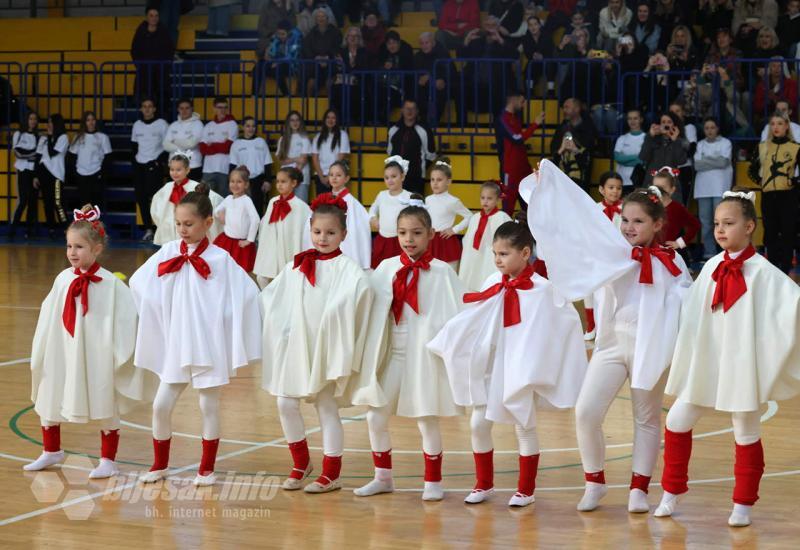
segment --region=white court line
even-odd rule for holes
[[[26,306],[6,305],[0,305],[0,309],[23,310],[32,310],[36,311],[40,310],[40,306]]]
[[[23,359],[9,360],[11,361],[0,362],[0,367],[11,366],[13,365],[29,363],[31,358],[21,358]]]

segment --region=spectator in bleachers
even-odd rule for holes
[[[409,161],[409,166],[404,182],[403,187],[412,193],[424,194],[424,180],[427,162],[435,160],[436,156],[434,137],[429,127],[419,120],[419,110],[416,102],[409,98],[403,102],[401,119],[389,129],[387,155],[391,156],[398,155]]]
[[[198,113],[193,111],[193,101],[187,98],[179,98],[177,106],[179,118],[170,124],[163,140],[163,149],[170,154],[179,150],[184,151],[190,151],[189,179],[199,182],[202,178],[203,157],[199,148],[199,144],[203,136],[204,125]]]
[[[322,9],[328,16],[328,20],[332,22],[335,21],[335,16],[330,6],[317,6],[316,0],[298,0],[296,8],[296,18],[297,26],[305,37],[315,27],[316,23],[314,12],[318,9]]]
[[[289,21],[291,25],[295,20],[295,15],[292,9],[290,0],[264,0],[261,7],[257,25],[258,41],[256,49],[256,55],[259,60],[264,59],[264,55],[272,43],[273,36],[279,27],[279,23],[285,21]]]
[[[309,199],[310,175],[309,157],[312,151],[312,145],[305,128],[305,122],[298,111],[290,111],[282,129],[282,134],[278,142],[276,150],[276,158],[281,168],[290,167],[298,169],[303,175],[303,181],[295,189],[295,195],[307,203]]]
[[[711,69],[715,71],[717,67],[722,67],[726,70],[727,74],[734,82],[734,84],[738,90],[744,89],[744,83],[743,76],[737,61],[742,55],[740,51],[733,46],[733,35],[731,29],[721,28],[716,31],[714,41],[703,63]]]
[[[203,180],[214,191],[222,197],[229,195],[230,191],[228,184],[229,162],[229,155],[232,144],[238,137],[239,129],[236,120],[230,115],[228,100],[222,97],[215,97],[214,102],[214,118],[204,126],[201,140],[198,146],[203,156]]]
[[[552,61],[554,46],[551,35],[545,31],[540,19],[535,16],[530,16],[527,21],[527,32],[522,39],[522,49],[527,61],[525,72],[526,78],[529,78],[528,87],[536,89],[534,96],[545,96],[542,87],[537,87],[544,76],[547,91],[551,93],[554,89],[554,77],[556,70],[556,64]],[[545,65],[545,59],[549,61]]]
[[[779,38],[774,29],[767,27],[762,27],[758,32],[756,42],[756,50],[749,56],[758,59],[769,59],[774,57],[783,58],[785,55],[780,46]]]
[[[591,62],[573,65],[576,75],[574,92],[564,95],[580,98],[584,104],[589,106],[593,122],[600,135],[605,138],[617,134],[619,112],[618,97],[618,65],[614,63],[612,55],[604,50],[592,50],[587,57]],[[609,140],[604,139],[600,144],[604,155],[608,154],[611,144]],[[572,76],[568,75],[566,82],[562,86],[562,91],[572,80]]]
[[[370,55],[376,60],[379,55],[381,50],[385,42],[386,33],[386,29],[383,23],[379,18],[377,12],[369,11],[365,15],[363,24],[361,28],[361,32],[364,46]]]
[[[341,32],[334,25],[334,21],[325,9],[314,9],[314,19],[316,24],[306,35],[303,40],[302,58],[309,60],[316,60],[320,62],[333,59],[338,55],[342,40]],[[320,63],[315,66],[303,65],[301,72],[305,92],[309,96],[317,96],[320,89],[324,87],[330,75],[331,70],[330,63]]]
[[[733,0],[699,0],[697,19],[697,23],[702,26],[703,36],[703,41],[706,47],[710,47],[712,43],[717,30],[721,28],[730,28],[732,23],[734,9],[733,6]]]
[[[549,34],[554,34],[557,30],[569,27],[571,18],[576,10],[577,0],[550,0],[545,4],[548,10],[548,14],[545,23],[545,31]],[[564,31],[568,33],[571,31]]]
[[[645,138],[639,155],[645,169],[644,186],[652,185],[653,171],[657,171],[666,166],[674,168],[686,162],[689,148],[680,119],[668,110],[660,116],[658,123],[651,123],[649,131]]]
[[[413,70],[413,49],[408,43],[402,40],[397,32],[392,30],[387,32],[385,45],[379,54],[377,66],[387,72],[382,74],[378,90],[378,119],[381,123],[387,120],[388,110],[401,106],[403,98],[409,97],[414,87],[413,75],[391,74],[392,72]]]
[[[786,3],[786,12],[777,19],[776,30],[779,39],[783,56],[796,57],[797,44],[800,40],[800,0],[789,0]]]
[[[296,61],[301,53],[303,37],[298,28],[292,28],[290,20],[284,20],[279,22],[276,30],[267,48],[260,55],[259,60],[254,69],[255,73],[253,94],[257,95],[264,92],[264,86],[267,78],[275,78],[279,90],[282,95],[289,96],[290,92],[287,79],[297,73]]]
[[[467,36],[472,30],[480,28],[480,9],[477,0],[445,0],[441,13],[438,19],[439,27],[436,33],[436,40],[449,50],[457,49],[463,46]]]
[[[267,142],[261,137],[256,135],[256,122],[253,116],[245,116],[242,121],[242,137],[235,140],[231,147],[229,163],[229,173],[240,166],[246,166],[249,172],[249,182],[248,193],[260,217],[264,214],[266,195],[269,191],[273,160]]]
[[[161,22],[167,30],[173,44],[177,47],[179,32],[179,23],[182,12],[189,12],[193,7],[191,2],[188,3],[184,0],[160,0],[158,8]]]
[[[735,6],[731,30],[736,39],[737,47],[746,54],[755,50],[758,31],[763,27],[776,28],[778,16],[778,6],[775,0],[738,0]]]
[[[617,138],[614,148],[614,159],[616,166],[616,170],[622,177],[624,194],[629,193],[634,186],[640,186],[643,181],[644,169],[639,155],[645,138],[645,134],[642,129],[643,119],[641,112],[635,108],[627,112],[626,119],[629,131]]]
[[[669,106],[669,111],[678,117],[683,127],[685,137],[688,143],[687,155],[687,159],[684,163],[677,166],[680,171],[677,178],[679,186],[677,187],[680,194],[676,199],[687,205],[692,195],[691,191],[695,173],[692,160],[697,146],[698,139],[696,126],[686,117],[686,111],[684,103],[679,100],[675,100]]]
[[[104,177],[109,174],[110,163],[111,143],[108,135],[97,129],[97,118],[95,113],[87,110],[82,116],[79,130],[71,144],[68,152],[76,157],[76,163],[78,198],[74,208],[79,208],[88,203],[105,209],[104,192]]]
[[[798,97],[797,81],[791,77],[787,65],[781,61],[780,55],[776,61],[769,62],[767,70],[761,68],[757,69],[759,79],[755,88],[754,99],[754,118],[761,120],[765,119],[769,113],[774,113],[776,103],[781,100],[785,101],[790,105],[797,105]]]
[[[372,88],[364,85],[372,80],[365,75],[359,75],[349,74],[355,71],[362,71],[371,70],[374,65],[373,59],[364,46],[360,27],[352,26],[347,31],[343,45],[337,57],[344,67],[344,72],[337,70],[331,91],[331,105],[339,112],[344,112],[344,103],[345,91],[349,89],[349,112],[351,121],[362,121],[362,98],[368,112],[374,100]]]
[[[686,72],[698,67],[700,61],[699,57],[699,53],[693,44],[692,35],[689,28],[685,25],[681,24],[675,26],[672,31],[670,41],[666,48],[666,56],[672,71],[681,71]],[[688,75],[679,75],[678,81],[688,79]]]
[[[208,17],[206,35],[210,36],[227,37],[229,33],[231,17],[231,6],[239,2],[239,0],[207,0],[208,8]]]
[[[597,44],[599,48],[612,52],[615,51],[619,38],[624,34],[633,18],[633,12],[624,4],[623,0],[608,0],[608,5],[601,10],[599,14],[599,27],[597,39]]]
[[[585,13],[581,11],[576,11],[572,16],[569,24],[566,29],[566,34],[574,34],[580,30],[585,30],[589,38],[590,47],[594,40],[596,34],[592,27],[591,22],[588,21]]]
[[[21,221],[23,212],[27,212],[26,218],[27,223],[24,235],[26,239],[34,234],[38,213],[38,189],[34,186],[36,159],[36,153],[38,141],[38,115],[34,112],[28,112],[25,125],[21,125],[19,130],[15,131],[12,137],[11,146],[15,159],[14,166],[17,176],[18,202],[9,229],[8,236],[11,241],[15,238],[17,228]]]
[[[414,71],[425,71],[426,73],[418,77],[416,92],[417,103],[420,109],[420,117],[432,123],[440,121],[445,109],[448,98],[452,98],[456,105],[456,111],[458,114],[458,107],[457,92],[459,88],[457,79],[458,75],[455,62],[440,63],[436,66],[437,78],[432,81],[436,60],[451,60],[449,51],[436,41],[432,32],[425,32],[420,35],[419,41],[420,49],[414,54],[413,67]],[[428,109],[429,90],[432,85],[435,89],[435,115],[434,120],[430,120]]]
[[[498,22],[498,31],[504,38],[515,45],[519,45],[527,30],[527,23],[525,17],[525,10],[521,0],[490,0],[488,7],[488,14],[497,18]]]
[[[661,29],[661,34],[658,47],[661,49],[666,49],[667,45],[671,39],[674,28],[678,25],[686,25],[688,22],[688,16],[684,11],[682,5],[676,0],[655,0],[655,6],[654,13],[655,19]]]
[[[58,113],[50,115],[47,120],[46,135],[40,136],[37,146],[37,153],[39,160],[36,167],[36,177],[33,184],[41,191],[46,219],[48,226],[49,237],[54,240],[58,238],[56,231],[57,227],[62,226],[68,221],[62,204],[63,190],[63,184],[65,173],[65,156],[69,146],[69,140],[67,135],[63,116]]]
[[[794,141],[798,141],[800,138],[800,124],[794,123],[793,111],[789,103],[785,100],[779,100],[775,102],[775,107],[774,112],[785,116],[790,122],[790,129]],[[764,142],[768,139],[769,124],[767,123],[764,127],[760,136],[760,141]]]
[[[586,69],[585,64],[577,64],[582,65],[576,73],[572,71],[574,63],[568,61],[557,65],[556,86],[558,90],[558,98],[571,97],[577,89],[583,92],[586,88]],[[569,34],[564,34],[555,52],[555,58],[568,59],[586,58],[591,50],[589,33],[586,29],[580,28]],[[568,77],[571,73],[575,75],[575,80]]]
[[[382,19],[388,27],[396,26],[394,20],[401,10],[401,0],[376,0],[374,3]]]
[[[697,175],[695,179],[694,194],[698,208],[698,217],[701,223],[701,233],[703,248],[703,260],[706,261],[717,254],[717,246],[714,237],[714,212],[721,201],[723,193],[730,189],[733,177],[732,156],[732,144],[727,138],[720,136],[720,129],[717,121],[712,116],[704,120],[704,130],[705,138],[698,143],[694,156],[694,163]]]
[[[657,51],[654,55],[650,56],[644,72],[643,82],[639,87],[645,91],[640,99],[649,119],[652,114],[668,110],[669,101],[678,95],[678,86],[679,76],[667,74],[671,69],[668,59],[661,51]]]
[[[167,122],[161,118],[156,118],[156,106],[152,99],[146,97],[141,103],[140,112],[142,118],[134,123],[131,135],[133,178],[134,193],[145,231],[142,241],[152,241],[155,229],[150,212],[150,205],[153,196],[163,184],[168,153],[164,150],[164,141],[167,135],[168,127]]]
[[[167,61],[171,62],[174,58],[175,46],[166,28],[159,23],[159,13],[157,9],[151,7],[146,10],[146,20],[141,23],[136,30],[132,41],[130,53],[136,69],[136,76],[134,92],[136,98],[148,97],[157,98],[163,105],[169,97],[169,93],[166,89],[170,80],[170,65]]]
[[[351,153],[349,137],[346,130],[342,128],[338,113],[332,109],[328,109],[324,116],[320,133],[313,139],[311,152],[313,165],[316,176],[316,190],[318,195],[323,193],[330,192],[331,186],[328,180],[328,172],[331,166],[335,161],[346,160]]]
[[[662,30],[660,26],[657,22],[648,1],[643,0],[638,3],[636,10],[636,16],[634,20],[631,24],[630,29],[638,43],[646,46],[650,55],[654,54],[658,47],[660,41]]]
[[[550,150],[553,161],[559,168],[588,193],[591,172],[592,153],[597,139],[597,132],[590,117],[583,112],[583,106],[580,100],[575,98],[567,98],[562,105],[562,121],[559,125],[551,141]]]
[[[639,73],[645,70],[648,62],[649,55],[647,47],[637,41],[633,34],[628,31],[620,39],[617,44],[616,51],[616,55],[620,68],[620,72],[624,75],[631,73]],[[641,102],[637,96],[646,93],[640,87],[638,75],[624,77],[622,84],[623,88],[623,98],[625,112],[640,107]]]

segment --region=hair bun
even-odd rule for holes
[[[205,195],[206,196],[210,196],[210,187],[207,183],[203,182],[201,182],[197,184],[198,185],[194,188],[193,192]]]

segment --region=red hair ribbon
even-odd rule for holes
[[[323,205],[332,205],[337,207],[344,212],[347,212],[347,205],[344,199],[340,196],[335,196],[330,192],[328,193],[324,193],[316,197],[312,202],[310,206],[312,211]]]
[[[500,191],[500,195],[499,198],[501,199],[505,199],[506,197],[506,186],[502,181],[498,180],[493,180],[494,182],[498,187]]]
[[[90,223],[92,227],[101,237],[105,237],[106,233],[103,227],[99,222],[101,213],[99,207],[95,205],[90,209],[85,212],[81,210],[75,209],[73,212],[74,221],[84,221]]]
[[[655,176],[660,173],[665,171],[673,176],[677,177],[680,173],[680,169],[676,167],[675,168],[668,166],[664,166],[659,169],[650,171],[650,176]]]

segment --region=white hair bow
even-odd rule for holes
[[[75,209],[73,212],[73,217],[75,221],[81,221],[94,222],[100,219],[101,212],[98,206],[94,205],[92,208],[85,212],[79,209]]]
[[[659,199],[662,198],[662,193],[660,189],[656,186],[652,185],[648,187],[648,191],[649,191],[658,197]]]
[[[423,208],[427,208],[425,203],[424,200],[418,199],[410,199],[408,202],[408,206],[414,206]]]
[[[403,158],[399,155],[395,155],[385,159],[384,164],[386,165],[392,162],[397,163],[400,167],[404,175],[407,174],[409,166],[409,161]]]
[[[749,201],[755,204],[756,196],[754,192],[745,192],[727,191],[723,193],[723,198],[727,198],[730,197],[744,199]]]
[[[168,156],[170,161],[176,158],[181,157],[185,158],[189,161],[191,161],[194,153],[190,150],[180,150],[180,149],[173,152]]]
[[[438,165],[449,167],[447,168],[451,168],[451,165],[448,163],[444,161],[436,161],[435,164],[435,166],[440,166]]]

